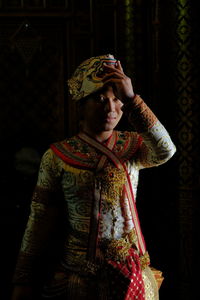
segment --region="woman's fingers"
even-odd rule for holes
[[[113,77],[108,79],[102,82],[104,82],[104,85],[110,83],[115,83],[116,84],[121,83],[121,79],[113,78]]]
[[[116,68],[122,72],[124,73],[123,70],[122,66],[120,61],[118,59]]]
[[[114,92],[116,97],[122,101],[123,102],[130,98],[132,98],[134,95],[131,79],[124,74],[123,69],[121,65],[120,61],[117,61],[115,66],[111,66],[104,64],[104,70],[106,74],[103,76],[102,80],[104,84],[111,84],[113,87]]]
[[[117,64],[116,67],[105,64],[103,64],[105,71],[111,73],[109,72],[113,72],[113,71],[119,74],[125,75],[124,74],[122,68],[122,67]]]
[[[120,74],[113,72],[114,73],[109,73],[105,75],[102,79],[103,83],[104,82],[109,79],[111,78],[115,78],[123,80],[125,77],[121,74]]]

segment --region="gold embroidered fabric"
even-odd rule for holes
[[[123,187],[125,183],[126,179],[126,175],[124,170],[120,170],[110,165],[109,166],[105,168],[97,174],[96,178],[98,183],[101,185],[101,191],[103,195],[104,200],[113,205],[118,201],[122,193]]]
[[[142,276],[144,284],[145,290],[145,300],[159,300],[158,288],[157,283],[153,274],[150,268],[150,267],[147,266],[146,268],[142,270]]]
[[[56,206],[51,205],[47,205],[43,203],[32,201],[31,206],[31,212],[29,217],[24,235],[22,240],[21,247],[18,259],[14,276],[14,282],[19,284],[24,283],[31,283],[35,281],[38,275],[37,273],[41,263],[41,271],[43,266],[40,260],[42,255],[46,250],[46,246],[50,240],[50,235],[52,234],[57,221],[58,211]]]
[[[118,240],[112,240],[108,242],[106,249],[106,258],[109,259],[116,261],[125,261],[125,260],[129,253],[129,251],[132,246],[132,244],[126,238],[122,238]]]
[[[133,101],[128,103],[124,105],[124,112],[127,114],[129,121],[134,127],[138,133],[144,132],[148,130],[150,128],[157,122],[157,118],[153,112],[151,111],[147,105],[139,95],[136,95]]]
[[[154,127],[149,128],[148,131],[141,133],[140,134],[143,139],[143,142],[141,146],[140,151],[138,151],[135,157],[135,159],[140,169],[147,168],[160,165],[166,162],[173,156],[176,151],[176,147],[175,146],[172,142],[170,138],[168,133],[162,124],[158,121],[152,126]]]
[[[100,247],[104,249],[106,258],[112,260],[121,262],[126,260],[126,258],[129,254],[129,250],[133,247],[135,250],[136,248],[137,236],[135,230],[133,229],[127,234],[125,234],[123,238],[115,240],[115,239],[107,241],[101,241]],[[141,269],[145,269],[150,263],[150,258],[148,252],[145,252],[145,254],[140,256]]]
[[[146,268],[150,263],[150,258],[148,252],[145,252],[144,255],[140,256],[140,261],[142,270]]]

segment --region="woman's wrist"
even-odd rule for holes
[[[124,100],[124,104],[122,108],[123,111],[129,110],[130,108],[132,109],[136,108],[142,104],[144,102],[140,96],[141,95],[135,94],[132,97],[128,98],[127,97],[125,102]]]

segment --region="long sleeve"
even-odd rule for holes
[[[58,197],[60,169],[52,150],[48,150],[42,157],[41,163],[39,171],[37,184],[33,193],[31,204],[31,208],[29,217],[23,238],[18,258],[13,281],[16,284],[23,284],[32,285],[36,281],[40,273],[40,266],[41,262],[40,259],[43,255],[52,233],[58,214]]]
[[[136,159],[136,163],[139,169],[150,167],[157,166],[166,162],[173,156],[176,151],[176,148],[171,139],[166,129],[160,122],[155,115],[151,110],[145,103],[139,95],[136,95],[133,102],[131,102],[125,105],[124,110],[128,117],[129,121],[133,126],[137,132],[142,138],[142,142],[140,147],[137,152]]]

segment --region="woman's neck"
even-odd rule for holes
[[[103,143],[104,142],[112,135],[113,131],[113,130],[108,131],[96,132],[92,132],[94,131],[87,129],[89,128],[82,128],[82,130],[81,131],[87,134],[91,137],[98,141],[99,142]]]

